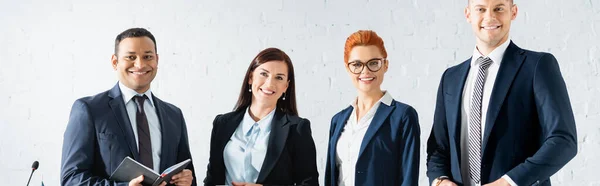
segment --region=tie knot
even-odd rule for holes
[[[147,96],[146,95],[140,96],[141,95],[137,95],[133,97],[133,98],[137,104],[138,108],[139,111],[143,111],[143,107],[144,103],[147,98]]]
[[[251,135],[256,133],[259,132],[260,128],[259,129],[259,125],[258,123],[254,123],[251,128],[247,133],[246,136],[251,136]]]
[[[480,68],[482,69],[486,69],[494,62],[488,57],[479,57],[477,61],[478,61],[479,64],[480,62]]]

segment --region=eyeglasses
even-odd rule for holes
[[[366,62],[362,62],[357,60],[355,61],[350,62],[347,64],[350,71],[351,72],[355,74],[359,74],[363,71],[365,66],[366,66],[368,70],[372,72],[376,72],[380,70],[386,60],[387,59],[381,58],[374,58],[376,59],[372,59]]]

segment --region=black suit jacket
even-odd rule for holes
[[[311,135],[310,121],[306,119],[290,115],[277,110],[274,116],[266,154],[262,167],[257,180],[257,184],[270,185],[318,185],[318,175],[316,163],[316,151],[314,142]],[[218,115],[213,122],[213,127],[211,136],[210,155],[206,178],[204,180],[204,185],[209,185],[232,184],[226,183],[225,166],[223,156],[224,149],[236,129],[243,119],[246,109],[240,109],[240,111],[231,112],[226,114]]]
[[[139,161],[139,155],[134,135],[118,83],[110,90],[96,95],[79,99],[73,104],[68,124],[65,132],[62,153],[61,176],[61,185],[82,185],[127,186],[128,182],[116,182],[108,179],[125,157],[130,157]],[[160,161],[160,171],[191,157],[186,126],[181,110],[175,106],[159,99],[152,95],[161,128],[162,138]],[[196,185],[193,163],[191,163],[186,167],[193,172],[194,179],[191,185]]]

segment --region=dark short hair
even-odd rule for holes
[[[154,44],[155,52],[157,51],[157,47],[155,38],[152,34],[152,33],[147,30],[143,28],[131,28],[122,32],[118,35],[117,36],[115,40],[114,53],[116,55],[117,55],[119,47],[120,42],[125,39],[127,38],[138,37],[146,37],[150,38],[153,42]]]
[[[257,54],[257,55],[250,63],[244,78],[241,88],[238,100],[234,108],[235,111],[240,111],[245,109],[251,105],[252,99],[252,93],[248,91],[250,87],[248,83],[251,76],[254,70],[259,66],[267,62],[274,61],[282,61],[287,65],[288,73],[288,78],[289,84],[287,89],[282,97],[277,100],[276,106],[278,110],[284,112],[282,113],[298,116],[296,104],[295,85],[294,70],[291,59],[286,53],[279,49],[275,48],[267,48]],[[281,99],[285,96],[285,100]]]

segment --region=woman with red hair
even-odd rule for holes
[[[348,37],[345,44],[344,57],[346,70],[358,93],[357,97],[352,101],[348,107],[333,116],[330,127],[330,133],[325,178],[325,185],[396,185],[411,186],[418,185],[419,154],[420,140],[420,129],[416,110],[409,105],[394,100],[389,92],[381,89],[381,85],[388,67],[387,53],[385,49],[383,40],[374,32],[369,30],[359,30]]]

